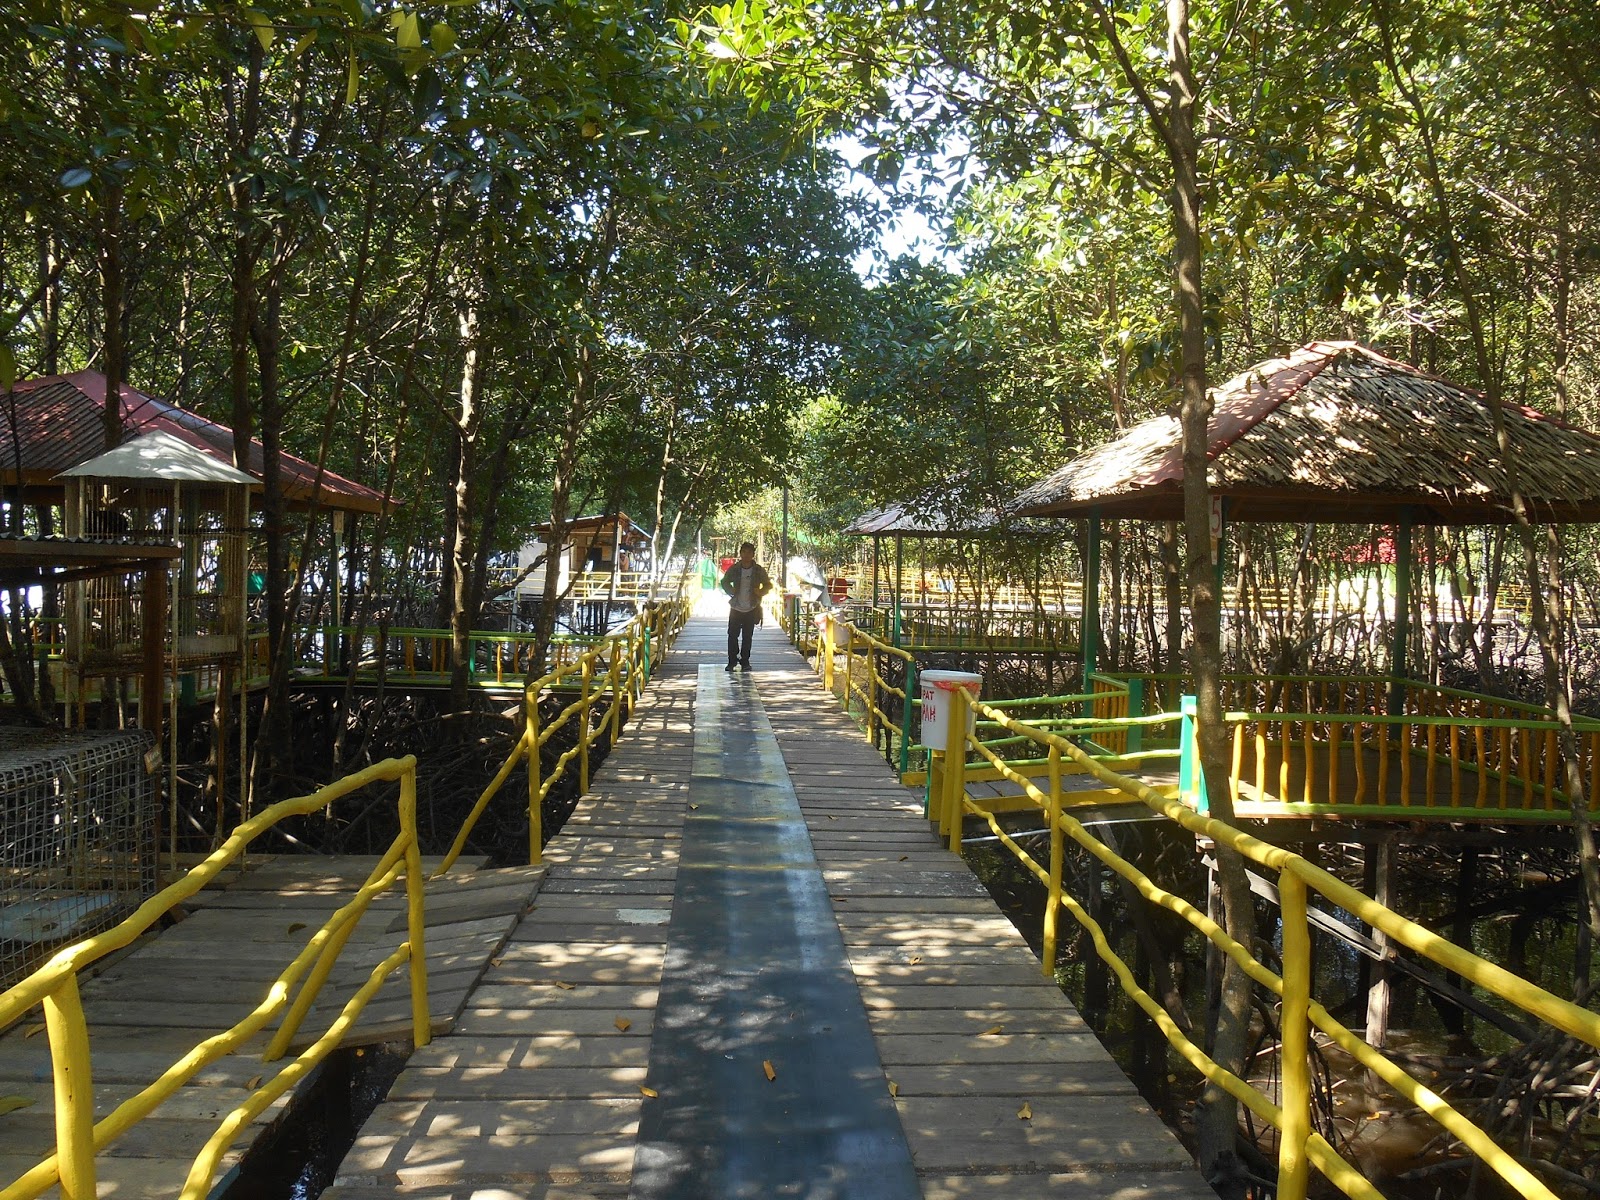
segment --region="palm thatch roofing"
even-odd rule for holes
[[[959,518],[947,516],[939,507],[913,504],[887,506],[864,513],[848,524],[842,532],[849,535],[876,536],[889,535],[936,538],[959,537],[994,532],[998,523],[994,514],[986,512],[971,513]]]
[[[1487,398],[1352,342],[1314,342],[1283,357],[1258,364],[1215,390],[1207,452],[1209,490],[1226,499],[1229,520],[1366,523],[1406,519],[1422,525],[1510,523],[1511,483],[1496,440]],[[1178,520],[1182,515],[1182,437],[1176,413],[1148,419],[1077,458],[1016,496],[1014,511],[1035,516],[1088,515]],[[1519,488],[1535,521],[1556,523],[1600,521],[1600,437],[1523,406],[1501,403]]]
[[[952,514],[947,507],[949,500],[945,497],[924,498],[871,510],[855,518],[842,531],[845,535],[917,537],[935,539],[957,539],[1032,535],[1059,536],[1059,531],[1049,523],[1017,518],[1009,506],[1002,509],[980,508]]]
[[[106,376],[86,369],[72,374],[35,378],[17,382],[9,393],[0,392],[0,485],[20,486],[26,495],[48,501],[61,495],[58,473],[88,461],[106,450],[102,420],[106,390]],[[154,431],[163,432],[223,465],[232,465],[234,434],[228,427],[124,384],[118,394],[123,440]],[[280,451],[279,470],[283,495],[290,506],[303,507],[311,503],[315,486],[315,504],[326,509],[370,513],[383,510],[383,494],[331,471],[318,472],[314,463]],[[253,439],[244,469],[255,481],[253,491],[260,492],[266,466],[262,442]]]

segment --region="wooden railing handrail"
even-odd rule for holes
[[[1305,1200],[1310,1165],[1351,1197],[1376,1198],[1382,1195],[1313,1128],[1309,1063],[1310,1030],[1314,1026],[1435,1120],[1509,1184],[1515,1194],[1553,1200],[1553,1194],[1536,1176],[1449,1103],[1336,1020],[1313,997],[1307,893],[1314,892],[1392,939],[1528,1014],[1600,1049],[1600,1015],[1574,1004],[1450,942],[1371,899],[1295,853],[1268,844],[1218,820],[1194,812],[1137,779],[1116,773],[1064,737],[1030,727],[955,687],[949,728],[965,731],[968,708],[1046,750],[1050,766],[1047,791],[1030,777],[1011,770],[976,735],[959,734],[961,750],[946,755],[937,785],[941,829],[958,852],[964,815],[977,813],[1047,889],[1044,971],[1051,974],[1056,951],[1055,914],[1064,908],[1082,924],[1128,994],[1150,1015],[1185,1060],[1279,1131],[1278,1195],[1285,1200]],[[1218,1065],[1177,1026],[1161,1005],[1140,986],[1087,910],[1063,890],[1063,849],[1068,836],[1135,886],[1144,897],[1179,915],[1238,963],[1253,980],[1281,998],[1280,1102]],[[1202,839],[1228,846],[1248,860],[1277,873],[1284,928],[1280,975],[1271,971],[1194,905],[1161,887],[1072,818],[1061,784],[1061,763],[1065,760]],[[1023,789],[1047,816],[1051,831],[1050,862],[1038,864],[993,817],[965,796],[968,751]]]
[[[63,1200],[92,1200],[96,1196],[95,1155],[157,1109],[202,1068],[233,1052],[284,1012],[284,1020],[262,1059],[275,1062],[287,1049],[356,923],[374,898],[404,874],[407,897],[407,935],[346,1004],[331,1028],[225,1118],[197,1157],[179,1199],[198,1200],[208,1194],[223,1152],[243,1127],[331,1053],[390,972],[409,962],[413,1037],[419,1047],[431,1040],[424,938],[424,894],[416,821],[416,759],[409,757],[381,761],[306,796],[279,801],[236,828],[216,851],[113,928],[65,947],[0,996],[0,1028],[16,1020],[36,1005],[42,1005],[51,1053],[56,1103],[57,1151],[0,1191],[0,1200],[31,1200],[59,1183]],[[313,812],[381,780],[400,783],[400,833],[354,897],[316,930],[256,1007],[230,1029],[203,1040],[152,1083],[96,1123],[91,1048],[77,980],[82,969],[131,943],[166,913],[207,886],[258,837],[283,820]],[[299,992],[291,1005],[291,993],[304,976]]]

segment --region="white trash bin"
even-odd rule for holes
[[[966,686],[981,697],[983,675],[971,672],[943,670],[925,670],[918,676],[921,702],[921,743],[928,750],[945,751],[949,746],[948,728],[952,703],[950,693],[956,686]],[[969,735],[975,725],[975,711],[968,709],[968,731]]]

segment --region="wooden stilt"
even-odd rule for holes
[[[1384,957],[1372,964],[1371,982],[1367,990],[1367,1014],[1365,1039],[1370,1046],[1381,1049],[1386,1044],[1392,1001],[1392,972],[1386,959],[1393,954],[1388,936],[1382,930],[1372,929],[1371,938]],[[1368,871],[1373,880],[1373,899],[1387,907],[1392,906],[1395,842],[1392,835],[1385,835],[1368,848]]]
[[[1470,911],[1478,883],[1479,847],[1468,845],[1462,851],[1455,894],[1455,916],[1452,922],[1450,936],[1453,943],[1471,950],[1471,920]],[[1439,1014],[1449,1033],[1460,1035],[1467,1033],[1468,1014],[1455,1006],[1446,1004],[1439,1006]],[[1461,977],[1451,972],[1446,974],[1447,981],[1456,987],[1461,985]]]
[[[1109,967],[1099,955],[1091,951],[1085,955],[1084,1017],[1096,1031],[1104,1029],[1109,1007]],[[1101,883],[1102,877],[1099,860],[1089,855],[1087,861],[1088,883],[1083,892],[1085,907],[1091,918],[1104,927],[1105,922]]]

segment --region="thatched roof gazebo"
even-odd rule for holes
[[[1009,510],[981,509],[963,514],[948,513],[939,499],[925,499],[886,506],[863,513],[850,522],[842,531],[845,535],[871,537],[873,552],[873,598],[876,605],[880,572],[879,564],[881,538],[894,537],[895,558],[893,582],[898,606],[903,580],[904,539],[974,539],[980,544],[979,570],[981,576],[983,539],[1022,533],[1041,535],[1048,533],[1047,523],[1013,518]]]
[[[1511,480],[1500,452],[1488,398],[1351,342],[1313,342],[1285,356],[1258,364],[1215,389],[1207,458],[1215,521],[1393,523],[1397,529],[1394,675],[1404,672],[1410,531],[1413,525],[1481,525],[1513,522]],[[1012,509],[1020,515],[1173,520],[1182,519],[1182,432],[1176,413],[1148,419],[1068,463],[1015,497]],[[1501,412],[1516,466],[1515,482],[1531,520],[1542,523],[1600,521],[1600,437],[1518,404],[1502,403]]]
[[[1281,358],[1263,362],[1215,389],[1210,429],[1208,484],[1234,521],[1396,522],[1439,525],[1510,523],[1510,483],[1497,444],[1487,398],[1351,342],[1314,342]],[[1070,462],[1015,497],[1015,512],[1038,516],[1089,515],[1166,520],[1182,517],[1182,436],[1176,413],[1148,419]],[[1501,409],[1517,465],[1517,485],[1535,522],[1600,521],[1600,437],[1528,408],[1503,402]]]

